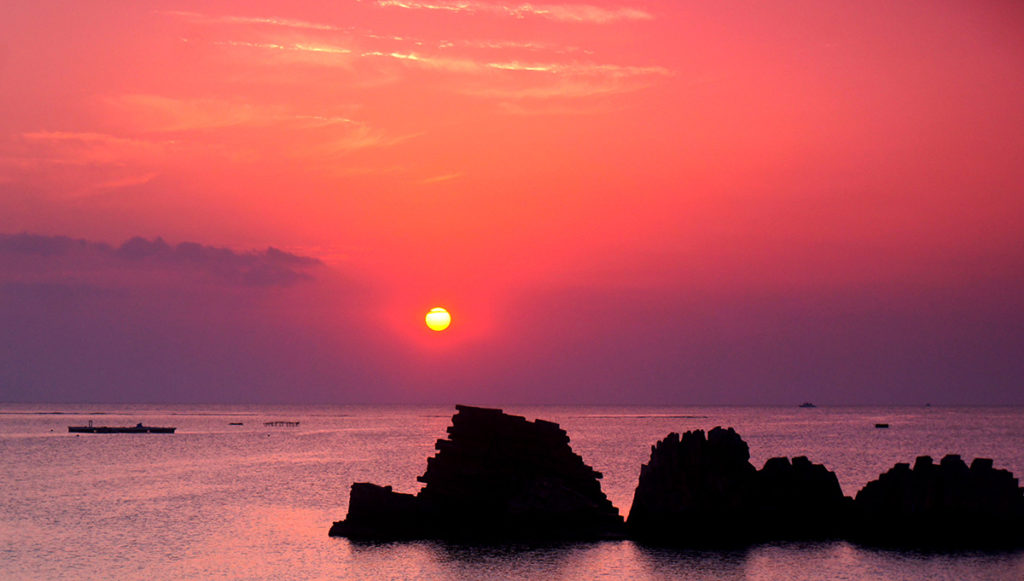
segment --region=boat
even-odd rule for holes
[[[888,423],[876,423],[874,427],[880,429],[886,429],[890,427]]]
[[[798,406],[801,408],[813,408],[817,407],[816,405],[810,402],[805,402],[801,404]]]
[[[234,426],[239,426],[244,425],[243,422],[229,422],[228,426],[229,425]]]
[[[136,424],[136,426],[94,426],[91,419],[86,426],[68,426],[68,432],[73,433],[101,433],[105,434],[110,433],[168,433],[173,434],[177,427],[168,427],[146,426],[141,423]]]

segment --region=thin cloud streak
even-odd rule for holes
[[[358,56],[364,58],[384,57],[397,60],[415,63],[432,68],[464,73],[479,72],[489,69],[512,71],[541,72],[582,76],[587,75],[607,75],[621,77],[652,75],[669,76],[673,74],[669,69],[659,66],[641,66],[578,62],[566,63],[530,63],[517,61],[495,62],[482,61],[466,58],[437,57],[409,51],[387,51],[374,50],[359,52]],[[289,44],[270,42],[230,41],[220,41],[215,43],[220,45],[279,51],[337,54],[354,54],[353,50],[332,45],[297,43]],[[320,61],[320,65],[329,66],[333,63]]]
[[[607,80],[593,79],[564,79],[554,83],[527,87],[472,87],[461,90],[462,94],[483,98],[517,101],[522,100],[572,99],[628,93],[638,91],[649,87],[650,83],[625,83],[618,79]]]
[[[447,174],[439,175],[426,178],[420,181],[422,184],[426,185],[446,182],[458,179],[463,176],[463,172],[453,172]]]
[[[459,73],[472,73],[481,71],[485,66],[470,59],[442,58],[422,55],[415,53],[372,51],[360,53],[360,57],[383,57],[405,62],[409,62],[429,68]]]
[[[423,133],[418,133],[402,135],[389,135],[382,131],[373,129],[364,125],[359,125],[344,135],[314,143],[306,147],[296,148],[289,152],[289,156],[298,159],[306,159],[311,157],[332,158],[343,156],[358,150],[389,147],[420,137]]]
[[[146,186],[162,176],[180,177],[182,169],[196,164],[253,163],[264,161],[302,167],[319,174],[336,173],[338,161],[359,151],[390,147],[418,137],[422,133],[390,131],[328,111],[293,111],[284,106],[258,105],[211,99],[179,99],[157,95],[131,94],[102,98],[108,118],[116,120],[99,131],[64,130],[21,132],[0,143],[0,182],[44,185],[55,198],[74,199],[111,191]],[[283,134],[293,144],[284,150],[280,146]]]
[[[26,145],[43,149],[34,157],[38,161],[70,165],[121,164],[155,156],[164,150],[165,143],[153,141],[135,139],[95,132],[53,131],[24,132],[19,136]]]
[[[501,40],[466,40],[462,41],[444,41],[437,47],[444,49],[460,46],[498,51],[515,50],[523,50],[533,52],[547,52],[555,54],[569,54],[576,53],[593,54],[593,51],[583,49],[577,46],[566,46],[541,42]]]
[[[487,63],[486,66],[494,69],[514,71],[544,72],[577,76],[601,76],[626,77],[652,75],[668,76],[672,74],[668,69],[658,66],[626,66],[592,63],[525,63],[514,61],[510,62],[501,62]]]
[[[165,11],[159,13],[205,24],[236,24],[247,25],[251,24],[264,25],[287,28],[323,31],[341,31],[341,28],[328,24],[270,17],[256,17],[227,15],[223,16],[213,16],[196,12],[182,11]]]
[[[441,58],[412,53],[369,51],[361,53],[361,57],[385,57],[457,73],[481,73],[490,70],[517,72],[540,73],[571,77],[605,77],[617,79],[645,76],[669,76],[673,74],[670,70],[659,66],[629,66],[595,63],[529,63],[516,61],[500,62],[490,62],[467,59]]]
[[[610,9],[584,4],[540,5],[526,4],[497,4],[481,2],[422,2],[414,0],[377,0],[379,7],[475,14],[479,13],[506,16],[518,19],[530,17],[539,17],[561,22],[571,22],[601,24],[617,21],[633,21],[654,19],[650,13],[637,9],[625,7]]]
[[[266,42],[240,41],[220,41],[213,44],[239,47],[243,47],[283,51],[330,54],[351,54],[353,50],[343,47],[320,44],[310,44],[302,43],[282,44]]]
[[[425,41],[397,35],[377,34],[370,32],[360,32],[353,28],[343,28],[329,24],[268,17],[230,16],[212,16],[196,12],[174,11],[167,11],[159,13],[183,18],[197,23],[209,25],[224,24],[260,24],[285,28],[327,32],[344,32],[361,36],[368,39],[398,42],[410,42],[417,46],[423,46]],[[513,50],[546,51],[556,53],[567,53],[583,52],[589,54],[593,52],[573,46],[562,47],[540,42],[506,41],[494,41],[484,40],[472,41],[464,40],[456,42],[448,40],[439,43],[437,48],[453,48],[457,45],[497,50]],[[348,54],[354,52],[350,49],[334,46],[297,43],[288,44],[236,41],[227,41],[216,44],[285,50],[291,50]],[[443,9],[437,6],[408,6],[403,2],[401,8]],[[462,10],[459,6],[453,5],[452,11]]]
[[[539,98],[547,94],[558,97],[631,92],[646,87],[650,83],[626,83],[625,79],[659,76],[670,76],[674,73],[663,66],[643,66],[585,62],[564,62],[536,60],[494,60],[451,53],[458,46],[490,50],[524,50],[566,55],[575,52],[592,53],[576,47],[561,49],[542,43],[520,41],[462,42],[442,41],[437,48],[444,54],[429,54],[422,51],[423,41],[403,36],[362,33],[363,37],[400,44],[389,48],[362,50],[337,44],[321,38],[290,38],[286,41],[270,38],[248,40],[242,39],[213,41],[214,45],[275,52],[284,55],[292,55],[306,64],[328,67],[355,68],[357,59],[388,59],[433,70],[466,75],[489,75],[495,72],[546,74],[563,78],[562,84],[574,86],[568,89],[545,86],[519,87],[516,91],[526,97]],[[453,12],[510,14],[521,18],[525,15],[541,16],[557,20],[604,22],[616,19],[649,19],[647,13],[625,8],[606,9],[584,4],[548,5],[506,5],[483,2],[422,2],[415,0],[379,0],[376,5],[411,10],[439,10]],[[211,17],[206,22],[251,22],[289,24],[315,31],[337,29],[333,26],[271,18],[231,16],[227,17]],[[453,87],[456,92],[466,95],[487,96],[488,90]],[[499,86],[495,97],[518,98]],[[605,80],[596,82],[586,80],[599,78]]]
[[[338,116],[294,113],[284,106],[257,105],[230,100],[216,99],[183,99],[150,94],[127,94],[103,99],[117,117],[130,118],[134,129],[149,132],[181,132],[247,126],[252,127],[280,126],[293,129],[313,128],[335,125],[359,125],[357,121],[346,117]]]

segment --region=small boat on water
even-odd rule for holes
[[[105,434],[110,433],[168,433],[173,434],[177,427],[168,427],[146,426],[139,422],[136,426],[94,426],[91,419],[86,426],[68,426],[68,432],[73,433],[101,433]]]
[[[816,405],[810,402],[805,402],[801,404],[798,406],[801,408],[813,408],[817,407]]]

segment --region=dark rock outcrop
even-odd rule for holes
[[[627,523],[600,490],[600,475],[571,450],[567,434],[555,423],[509,415],[497,409],[458,406],[446,439],[436,442],[437,454],[428,460],[426,472],[417,479],[426,485],[415,495],[394,492],[391,487],[359,482],[352,485],[347,518],[333,524],[329,534],[357,539],[437,538],[467,540],[582,540],[629,537],[643,542],[696,546],[733,546],[765,541],[844,539],[880,546],[951,549],[995,549],[1024,547],[1024,490],[1009,471],[994,469],[992,460],[977,458],[969,466],[957,455],[947,455],[936,465],[929,456],[919,457],[913,466],[901,462],[864,487],[853,500],[843,495],[836,474],[804,457],[769,459],[760,471],[750,463],[748,446],[732,428],[670,434],[652,447],[650,461],[642,467]]]
[[[999,548],[1024,546],[1024,496],[1016,478],[1007,470],[994,469],[992,459],[976,458],[969,467],[958,455],[947,455],[936,465],[930,456],[918,457],[912,470],[908,463],[899,463],[859,491],[855,499],[856,514],[851,523],[850,537],[857,541],[876,545],[949,548]]]
[[[345,520],[334,522],[329,532],[329,536],[343,536],[362,539],[412,539],[426,537],[430,530],[428,518],[422,506],[415,495],[394,492],[391,486],[381,486],[370,483],[353,483],[351,487],[348,513]]]
[[[630,536],[651,542],[678,544],[741,544],[770,539],[821,538],[836,535],[843,515],[848,508],[849,499],[844,497],[835,474],[803,457],[770,459],[760,472],[750,464],[748,446],[734,430],[715,427],[706,436],[702,430],[687,432],[680,437],[675,432],[653,446],[650,461],[642,467],[627,525]]]
[[[757,484],[757,494],[751,515],[756,519],[753,527],[760,537],[770,539],[812,539],[835,538],[843,532],[845,523],[852,507],[852,500],[844,495],[836,474],[820,464],[814,464],[804,456],[797,456],[790,460],[784,457],[770,458],[758,473]]]
[[[330,535],[366,539],[421,538],[560,540],[608,538],[623,535],[623,519],[601,490],[599,480],[602,475],[588,466],[570,449],[568,436],[557,424],[541,420],[530,422],[522,417],[505,414],[500,410],[459,405],[448,430],[449,439],[436,442],[437,455],[429,459],[425,473],[417,479],[426,484],[417,495],[395,493],[390,488],[366,483],[352,484],[348,514],[345,520],[334,523]]]
[[[749,506],[755,486],[756,470],[749,462],[749,448],[733,429],[715,427],[706,438],[703,429],[682,434],[671,433],[653,446],[649,462],[641,467],[640,475],[626,526],[631,536],[655,540],[690,542],[728,536]]]

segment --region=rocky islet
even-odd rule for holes
[[[426,485],[415,495],[394,492],[391,487],[367,483],[352,483],[347,519],[333,523],[329,535],[369,540],[427,538],[486,541],[586,540],[628,538],[647,543],[686,546],[728,546],[782,540],[816,540],[841,539],[882,546],[956,549],[1024,547],[1024,492],[1010,471],[996,469],[990,459],[976,458],[969,467],[958,455],[948,455],[937,464],[928,456],[919,457],[913,467],[901,462],[866,485],[852,498],[843,495],[836,474],[802,456],[770,458],[760,470],[750,464],[748,444],[730,427],[672,433],[652,446],[650,459],[642,468],[628,517],[625,521],[600,489],[601,474],[590,467],[570,448],[568,435],[555,423],[506,414],[502,410],[458,405],[446,439],[440,440],[424,474],[417,479]]]

